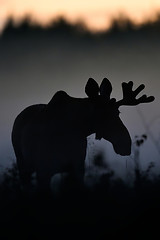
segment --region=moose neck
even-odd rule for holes
[[[58,125],[62,127],[61,128],[62,132],[76,136],[86,137],[96,132],[96,128],[97,122],[98,117],[96,111],[96,103],[97,102],[92,99],[88,98],[77,98],[71,97],[65,93],[61,92],[59,92],[49,103],[47,109],[49,116],[48,118],[51,124],[54,118],[54,121],[58,121]]]
[[[78,129],[78,134],[82,135],[85,137],[95,133],[97,139],[101,139],[101,137],[98,130],[99,126],[99,110],[98,112],[100,102],[96,99],[84,98],[72,98],[72,104],[70,111],[75,113],[74,116],[71,113],[72,117],[72,125],[74,129],[74,126],[77,131]]]
[[[94,101],[88,98],[83,98],[85,99],[81,99],[83,104],[83,114],[81,115],[82,119],[81,123],[82,123],[81,127],[79,128],[82,128],[85,136],[86,137],[92,134],[97,133],[98,119],[96,108],[96,105]]]

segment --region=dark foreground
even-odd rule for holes
[[[141,178],[137,178],[133,187],[129,187],[120,180],[111,180],[109,176],[103,175],[93,189],[79,189],[71,181],[66,178],[59,188],[58,193],[51,196],[35,193],[31,196],[26,196],[20,189],[16,174],[12,173],[12,178],[7,178],[2,182],[0,190],[1,197],[0,204],[0,239],[46,239],[95,239],[99,240],[104,239],[134,239],[143,239],[147,237],[151,239],[157,239],[156,234],[159,236],[160,227],[160,179],[158,178],[151,181]]]

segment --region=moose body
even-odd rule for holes
[[[89,107],[82,112],[83,104],[86,108],[87,99],[73,99],[63,92],[58,92],[55,97],[60,99],[60,101],[56,102],[55,106],[50,106],[43,104],[30,106],[21,112],[16,119],[13,127],[12,136],[12,140],[17,160],[18,167],[23,184],[27,184],[29,182],[31,175],[34,171],[37,173],[37,178],[41,186],[46,185],[54,174],[62,172],[70,172],[75,173],[77,179],[81,177],[84,173],[84,164],[87,144],[86,137],[88,135],[83,127],[87,128],[87,120],[89,111]],[[52,101],[56,101],[53,97]]]
[[[49,188],[51,178],[55,173],[70,172],[79,183],[83,181],[85,160],[87,145],[87,138],[90,134],[95,133],[97,139],[104,138],[112,143],[116,153],[123,155],[129,155],[131,152],[131,139],[128,131],[122,122],[119,116],[119,106],[122,105],[122,100],[116,103],[115,99],[110,99],[110,95],[112,90],[109,80],[104,79],[100,87],[98,85],[93,79],[90,78],[86,86],[86,93],[89,97],[83,99],[70,97],[66,92],[60,91],[56,93],[48,104],[39,104],[30,106],[23,110],[17,117],[14,123],[12,133],[12,141],[17,161],[21,182],[25,185],[29,184],[33,172],[37,173],[37,179],[40,189],[45,189]],[[151,97],[145,97],[142,102],[148,102],[152,100]],[[123,90],[124,97],[123,102],[126,101],[126,86]]]

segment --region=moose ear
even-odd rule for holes
[[[112,86],[110,82],[107,78],[104,78],[100,86],[100,95],[106,99],[106,100],[110,100],[110,96],[112,91]]]
[[[99,89],[100,91],[98,83],[93,79],[91,78],[89,78],[85,87],[85,93],[86,93],[88,97],[93,98],[97,97],[99,93]]]

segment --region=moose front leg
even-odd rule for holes
[[[78,148],[76,154],[74,154],[74,158],[72,160],[72,173],[73,179],[78,188],[82,189],[84,187],[84,183],[85,167],[85,163],[86,151],[87,143],[85,140],[81,146],[81,148]]]
[[[41,172],[37,172],[37,179],[38,189],[38,193],[42,194],[45,197],[50,195],[51,193],[51,185],[50,187],[51,181],[51,175],[46,173],[44,170],[44,172],[40,171]]]
[[[73,173],[72,171],[73,180],[77,186],[78,187],[82,188],[84,185],[84,178],[85,170],[84,163],[84,159],[82,160],[81,158],[81,161],[73,165]]]

